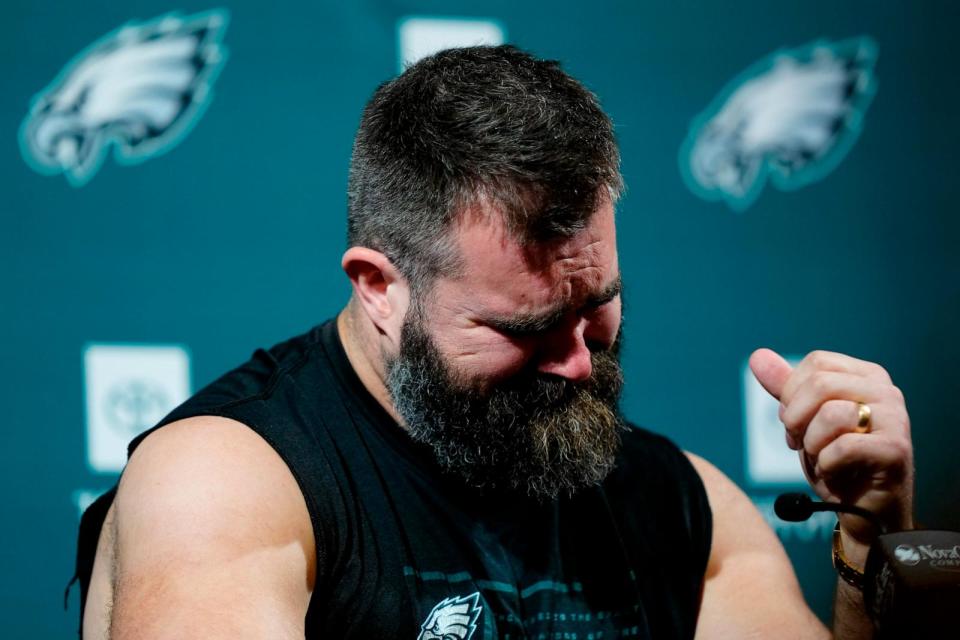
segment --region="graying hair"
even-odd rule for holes
[[[428,289],[437,276],[454,277],[461,263],[450,228],[463,212],[483,200],[493,204],[502,216],[509,233],[523,244],[571,236],[585,227],[602,196],[616,200],[622,189],[619,154],[611,123],[593,94],[562,70],[556,61],[540,60],[512,46],[453,48],[420,60],[396,78],[380,86],[366,106],[354,143],[348,189],[348,245],[369,247],[383,252],[407,279],[414,291]]]

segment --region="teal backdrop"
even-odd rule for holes
[[[917,471],[917,517],[927,526],[960,529],[957,402],[960,397],[960,277],[957,153],[960,143],[955,4],[943,2],[764,1],[512,2],[375,1],[172,3],[157,0],[64,2],[11,0],[0,7],[0,176],[0,332],[8,357],[2,380],[3,422],[0,434],[5,511],[0,549],[0,627],[5,638],[64,638],[76,633],[79,600],[75,587],[64,610],[64,589],[72,573],[80,507],[117,481],[118,471],[93,451],[103,443],[100,396],[107,398],[123,441],[148,425],[149,417],[176,400],[176,388],[198,389],[260,348],[301,332],[338,312],[350,290],[338,265],[345,243],[345,187],[352,139],[364,104],[378,84],[398,73],[399,25],[411,16],[479,21],[498,27],[507,41],[561,62],[598,95],[616,125],[628,189],[617,211],[625,296],[625,414],[719,465],[768,515],[771,498],[797,484],[756,476],[748,468],[748,389],[742,369],[751,350],[764,345],[793,356],[827,348],[882,363],[905,393],[912,419]],[[163,152],[135,164],[116,161],[112,150],[84,185],[38,171],[20,137],[32,103],[88,47],[126,23],[149,21],[175,10],[188,17],[216,9],[229,18],[221,34],[219,72],[211,76],[205,107],[182,137]],[[776,51],[866,37],[877,53],[870,77],[873,91],[842,158],[814,182],[786,191],[769,182],[744,210],[700,197],[684,179],[682,147],[694,123],[741,75]],[[803,525],[772,523],[783,540],[811,607],[827,621],[834,581],[829,556],[829,518]],[[168,349],[174,381],[148,394],[134,384],[104,392],[97,368],[112,345],[133,360]]]

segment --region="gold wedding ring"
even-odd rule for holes
[[[869,405],[858,401],[858,421],[857,426],[853,429],[857,433],[864,434],[871,432],[871,420],[872,412]]]

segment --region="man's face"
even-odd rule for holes
[[[612,205],[605,199],[586,228],[573,237],[523,248],[511,238],[496,215],[467,216],[455,232],[463,262],[462,276],[438,280],[426,298],[414,301],[404,320],[399,353],[387,362],[387,385],[396,408],[414,438],[431,446],[441,465],[476,487],[517,489],[544,499],[601,481],[611,468],[623,425],[616,405],[623,380],[617,357],[621,315],[620,288]]]

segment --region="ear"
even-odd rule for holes
[[[381,335],[385,335],[398,349],[400,340],[400,331],[410,301],[409,285],[399,271],[383,253],[364,247],[354,247],[348,249],[343,255],[341,264],[352,284],[355,297],[365,314]]]

